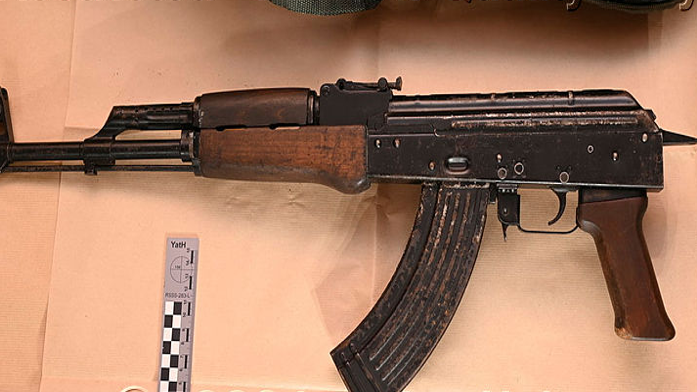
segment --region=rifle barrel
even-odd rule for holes
[[[109,160],[163,159],[174,159],[189,158],[188,149],[183,149],[182,140],[176,139],[166,140],[133,140],[101,142],[94,145],[88,141],[82,142],[27,143],[5,143],[8,163],[24,161],[51,161],[92,159]]]

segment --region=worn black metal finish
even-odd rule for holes
[[[517,192],[517,188],[514,186],[503,186],[498,187],[497,202],[497,217],[502,225],[504,238],[506,238],[507,232],[507,228],[511,226],[520,228],[520,196]]]
[[[364,124],[369,128],[375,129],[383,126],[390,102],[393,97],[392,88],[401,88],[401,78],[393,84],[388,83],[383,77],[378,83],[373,84],[351,82],[341,79],[334,84],[325,84],[320,88],[319,107],[316,119],[319,125],[347,125]]]
[[[194,172],[196,168],[192,165],[115,165],[111,166],[98,166],[94,168],[95,172],[100,171],[121,171],[144,172]],[[34,172],[84,172],[89,169],[84,165],[25,165],[21,166],[10,166],[5,168],[2,172],[12,172],[16,173],[21,172],[29,173]]]
[[[153,140],[141,141],[137,140],[113,141],[106,143],[103,158],[112,160],[123,159],[180,159],[180,148],[181,140],[175,139],[173,140]],[[90,148],[90,142],[59,142],[55,143],[13,143],[6,147],[8,157],[12,162],[46,160],[82,160],[86,149]]]
[[[576,230],[577,226],[564,230],[533,230],[527,229],[521,226],[520,206],[521,202],[520,196],[517,192],[517,186],[509,184],[501,184],[496,187],[497,216],[502,226],[504,239],[506,239],[508,227],[513,226],[526,233],[549,234],[570,234]],[[558,221],[563,215],[566,208],[566,195],[570,189],[562,188],[552,188],[553,192],[557,195],[559,202],[558,212],[553,219],[548,222],[548,225],[552,225]]]
[[[600,90],[562,93],[552,92],[487,95],[464,95],[395,97],[386,116],[386,126],[369,130],[368,168],[370,177],[377,181],[419,181],[428,180],[506,183],[522,185],[552,185],[569,187],[605,185],[659,189],[663,186],[662,157],[662,134],[649,115],[625,92]],[[467,159],[467,170],[452,170],[452,159]]]
[[[0,142],[13,142],[13,136],[12,125],[9,108],[9,101],[8,94],[6,89],[0,87]]]
[[[375,306],[361,323],[331,354],[348,389],[354,392],[394,392],[401,391],[422,366],[444,333],[456,310],[469,280],[480,245],[485,222],[489,193],[489,186],[432,183],[424,185],[420,204],[411,237],[395,274]]]
[[[521,185],[608,186],[660,189],[663,185],[661,133],[651,133],[646,143],[641,141],[643,132],[623,131],[607,129],[552,133],[544,132],[520,132],[501,129],[490,132],[475,132],[449,136],[439,136],[432,134],[385,134],[369,136],[368,159],[369,178],[374,181],[420,182],[426,180],[504,183]],[[468,158],[468,170],[455,171],[450,168],[449,162],[455,157]]]
[[[418,96],[394,96],[393,91],[402,89],[401,77],[392,83],[381,77],[376,83],[355,82],[339,79],[336,83],[322,85],[319,94],[305,88],[258,89],[204,94],[190,103],[122,106],[113,109],[104,127],[94,136],[82,142],[13,144],[7,136],[0,152],[2,168],[23,161],[49,161],[82,160],[85,173],[91,174],[117,166],[117,160],[148,159],[179,159],[192,164],[192,171],[198,173],[198,131],[211,128],[322,125],[364,125],[367,129],[367,175],[371,182],[427,182],[493,184],[498,191],[491,193],[499,204],[498,217],[504,227],[515,226],[524,231],[533,232],[520,227],[520,206],[517,187],[545,186],[555,191],[559,199],[559,211],[549,224],[557,223],[565,210],[566,193],[584,188],[659,190],[663,187],[663,145],[694,144],[697,139],[661,130],[656,124],[653,112],[643,109],[629,93],[623,91],[601,90],[554,92],[522,92],[498,94],[449,94]],[[182,129],[181,140],[155,141],[116,141],[116,137],[127,129],[147,130]],[[11,135],[7,97],[4,91],[0,135]],[[34,166],[18,170],[45,170]],[[548,233],[566,233],[571,232],[554,230]],[[161,164],[151,169],[161,170]]]
[[[663,185],[663,145],[697,143],[695,138],[660,130],[651,111],[643,109],[627,92],[612,90],[411,96],[394,96],[392,91],[401,89],[401,78],[392,84],[382,77],[376,84],[342,80],[322,86],[318,95],[308,89],[262,89],[205,94],[191,103],[115,107],[103,129],[83,142],[43,143],[13,143],[6,90],[0,90],[0,172],[82,171],[91,175],[101,171],[191,171],[199,174],[199,136],[202,130],[244,127],[266,127],[317,125],[361,126],[367,128],[366,140],[361,139],[355,156],[359,156],[366,141],[365,156],[360,156],[359,171],[375,182],[423,183],[422,199],[410,241],[397,271],[375,307],[350,336],[331,353],[350,392],[396,392],[402,390],[424,363],[446,329],[463,294],[478,251],[488,202],[498,202],[497,216],[504,230],[511,225],[520,228],[520,186],[547,186],[559,197],[559,211],[549,224],[557,222],[564,212],[567,192],[580,190],[580,206],[589,207],[586,203],[643,195],[648,190],[660,190]],[[180,140],[115,140],[126,129],[147,130],[182,130]],[[120,160],[148,160],[177,159],[191,164],[120,164]],[[82,161],[82,164],[63,165],[54,161]],[[569,233],[575,229],[553,233]]]
[[[185,130],[193,128],[193,118],[194,112],[192,103],[183,103],[181,104],[162,104],[148,105],[118,106],[113,108],[103,128],[95,135],[91,139],[113,139],[124,131],[129,129],[144,130]]]
[[[209,128],[297,125],[365,125],[368,129],[367,171],[371,181],[400,182],[438,181],[563,187],[573,190],[579,187],[629,187],[656,190],[662,188],[662,145],[667,144],[684,144],[697,142],[694,138],[661,131],[655,123],[653,113],[644,109],[626,92],[613,90],[412,96],[393,96],[393,90],[401,89],[401,78],[392,83],[382,78],[375,83],[353,82],[342,79],[333,84],[323,84],[318,95],[308,89],[294,88],[248,90],[205,94],[188,103],[126,106],[114,107],[104,127],[97,134],[83,142],[14,144],[0,152],[4,166],[20,161],[83,160],[87,173],[94,173],[97,167],[115,166],[120,159],[161,159],[178,158],[197,166],[197,132]],[[116,137],[127,129],[144,130],[183,130],[181,141],[153,142],[147,140],[128,142],[115,141]],[[0,142],[12,142],[6,92],[3,92]]]
[[[85,164],[80,166],[86,173],[95,174],[100,170],[135,170],[133,165],[126,166],[122,169],[116,167],[115,160],[146,160],[175,159],[190,160],[182,158],[182,151],[189,150],[190,138],[169,140],[128,140],[124,141],[108,140],[97,140],[89,139],[83,142],[29,143],[0,143],[0,156],[4,162],[3,171],[75,171],[75,165],[38,164],[21,166],[7,166],[11,163],[23,162],[64,161],[82,160]],[[163,165],[137,165],[137,171],[142,171],[149,167],[156,171],[162,171]],[[186,171],[196,171],[192,168]]]
[[[677,145],[693,145],[697,144],[697,138],[692,137],[671,132],[664,130],[662,130],[664,146]]]
[[[372,181],[400,182],[445,181],[563,187],[573,189],[584,186],[604,186],[661,189],[663,185],[662,159],[663,133],[655,123],[653,113],[642,108],[631,95],[623,91],[608,90],[414,96],[392,96],[391,87],[383,78],[382,83],[370,84],[340,81],[321,88],[317,121],[323,125],[365,124],[368,128],[368,173]],[[679,139],[682,144],[693,138]],[[672,133],[671,140],[678,140]]]

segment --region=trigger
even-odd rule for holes
[[[552,190],[559,200],[559,204],[558,211],[555,217],[547,223],[551,226],[561,219],[565,211],[566,205],[566,200],[567,202],[566,196],[569,191],[566,189],[558,189],[552,188]]]

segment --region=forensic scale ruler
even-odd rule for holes
[[[162,350],[159,380],[159,392],[191,392],[191,374],[193,339],[194,315],[199,242],[197,238],[167,238],[164,292]]]

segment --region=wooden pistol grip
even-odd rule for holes
[[[291,128],[249,128],[221,130],[207,129],[201,131],[198,143],[198,158],[200,162],[201,173],[204,177],[259,181],[306,182],[326,185],[345,193],[358,193],[368,188],[366,156],[366,131],[364,126],[303,126]]]
[[[675,334],[674,328],[665,310],[642,229],[642,221],[647,205],[647,198],[645,193],[639,196],[615,199],[611,197],[607,200],[580,201],[577,212],[577,221],[581,229],[591,234],[594,238],[609,292],[615,315],[615,330],[618,336],[626,339],[663,341],[672,339]]]

